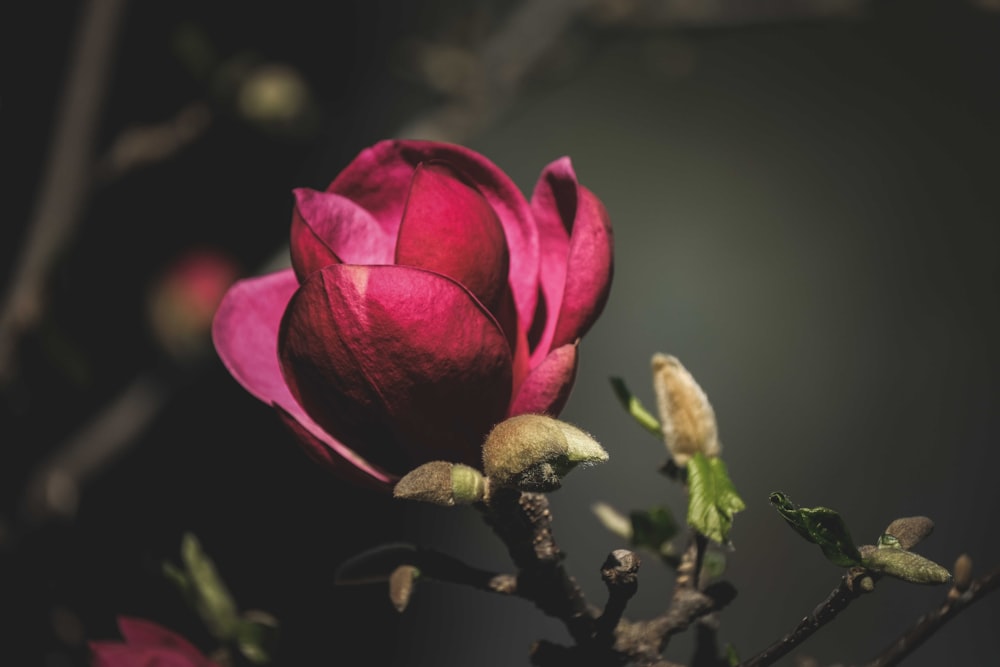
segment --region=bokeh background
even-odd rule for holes
[[[608,464],[572,474],[551,500],[568,567],[595,603],[605,600],[598,569],[609,551],[625,545],[590,513],[597,500],[626,511],[663,504],[683,515],[682,492],[656,472],[667,455],[616,403],[607,378],[619,375],[651,407],[649,360],[654,351],[676,354],[695,375],[716,407],[729,473],[749,506],[736,519],[727,573],[740,595],[723,613],[720,636],[746,658],[786,632],[834,588],[840,572],[788,529],[766,502],[770,490],[842,512],[858,542],[870,542],[896,517],[924,513],[937,525],[919,551],[948,566],[965,551],[980,575],[1000,563],[997,531],[1000,341],[1000,8],[996,2],[572,1],[568,0],[283,3],[31,3],[5,8],[5,69],[0,111],[5,171],[0,249],[4,293],[19,289],[29,265],[40,267],[34,317],[4,349],[0,462],[0,591],[5,665],[85,666],[85,640],[116,638],[116,614],[156,619],[206,647],[209,635],[159,572],[162,560],[175,560],[184,531],[197,534],[243,607],[270,611],[282,621],[281,665],[520,665],[534,639],[566,640],[565,630],[526,603],[434,583],[420,587],[406,613],[396,614],[380,586],[335,587],[332,572],[347,557],[383,542],[408,541],[440,548],[481,567],[508,570],[507,554],[472,510],[413,506],[344,487],[308,462],[272,412],[242,390],[187,325],[198,307],[163,290],[170,267],[192,252],[213,253],[218,276],[251,275],[282,261],[294,187],[323,188],[361,148],[389,136],[456,140],[486,154],[529,194],[543,165],[565,154],[610,212],[615,229],[616,274],[606,313],[582,343],[580,373],[564,418],[591,431],[612,455]],[[800,649],[824,664],[864,662],[940,600],[945,590],[886,580]],[[65,182],[49,170],[79,26],[103,4],[108,61],[85,168]],[[987,598],[944,627],[907,664],[996,665],[1000,598]],[[669,599],[670,575],[646,556],[629,616],[652,617]],[[53,201],[66,203],[62,226],[38,227]],[[690,642],[680,638],[666,652],[675,661],[689,660]],[[46,478],[54,463],[73,472]],[[85,105],[65,115],[84,119]]]

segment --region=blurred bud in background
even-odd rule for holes
[[[276,63],[265,63],[250,69],[239,83],[236,104],[238,110],[245,119],[266,130],[294,133],[311,130],[314,124],[315,114],[314,104],[309,86],[298,70],[290,66]]]
[[[240,275],[240,267],[229,255],[217,250],[205,248],[193,248],[185,251],[171,261],[152,284],[147,304],[149,322],[154,337],[170,355],[179,361],[188,360],[209,349],[210,345],[209,333],[213,316],[224,294]]]

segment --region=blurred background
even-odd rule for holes
[[[728,471],[748,506],[736,519],[726,575],[740,595],[721,615],[720,637],[746,659],[788,631],[835,587],[841,572],[785,526],[766,500],[770,491],[841,511],[858,543],[871,543],[895,517],[923,514],[936,520],[936,532],[918,550],[948,567],[965,551],[980,575],[1000,564],[997,529],[1000,407],[1000,4],[994,1],[736,0],[442,0],[262,3],[24,2],[5,8],[6,56],[0,112],[5,174],[0,287],[0,579],[5,665],[85,666],[87,640],[116,638],[115,615],[148,617],[208,647],[208,633],[160,571],[188,530],[199,537],[242,607],[266,610],[281,620],[280,665],[520,665],[535,638],[568,641],[564,629],[524,602],[434,583],[419,587],[406,613],[396,614],[381,586],[335,587],[335,566],[362,549],[397,540],[433,546],[486,569],[509,570],[506,552],[472,510],[415,506],[343,486],[307,461],[272,412],[237,385],[208,347],[205,328],[221,290],[234,279],[282,265],[294,187],[322,188],[364,147],[389,136],[461,142],[491,158],[529,195],[544,164],[569,154],[581,181],[603,200],[615,225],[616,271],[609,306],[581,346],[580,374],[563,418],[591,431],[612,455],[607,465],[573,473],[552,497],[557,539],[591,602],[605,602],[599,569],[608,552],[625,544],[596,521],[590,506],[601,500],[624,512],[664,504],[683,517],[682,491],[656,472],[667,452],[622,411],[607,380],[619,375],[652,407],[649,361],[654,351],[675,354],[692,371],[715,405]],[[824,665],[865,662],[941,599],[945,590],[887,580],[799,650]],[[1000,598],[986,598],[936,634],[907,664],[996,665]],[[653,617],[669,600],[671,574],[646,556],[629,617]],[[689,661],[691,643],[682,637],[667,649],[672,660]]]

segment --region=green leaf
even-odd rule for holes
[[[237,607],[230,593],[219,575],[213,562],[203,551],[197,538],[192,533],[186,533],[182,539],[181,554],[187,579],[190,584],[194,606],[212,634],[218,639],[227,641],[235,635],[239,622]]]
[[[745,509],[745,504],[738,494],[728,476],[724,462],[719,457],[707,458],[703,453],[697,452],[687,465],[689,505],[687,520],[690,525],[703,535],[721,544],[728,544],[728,534],[733,522],[734,514]]]
[[[772,492],[768,498],[771,503],[791,527],[805,539],[818,545],[827,559],[841,567],[851,567],[861,565],[861,556],[851,537],[843,518],[835,511],[826,507],[805,508],[798,506],[782,492]]]
[[[616,396],[622,405],[631,416],[643,427],[652,434],[660,438],[664,437],[663,436],[660,422],[650,413],[644,408],[638,398],[633,395],[626,385],[623,379],[618,377],[611,377],[610,381]]]
[[[169,561],[165,561],[162,565],[162,570],[165,577],[176,586],[178,590],[187,603],[194,607],[195,601],[195,592],[192,583],[185,572]]]
[[[631,542],[633,547],[640,548],[647,548],[658,553],[662,553],[663,547],[678,533],[678,526],[671,512],[666,507],[654,507],[648,510],[633,510],[629,516],[632,528]]]
[[[741,662],[737,651],[732,644],[727,644],[725,650],[725,655],[727,663],[730,667],[736,667]]]
[[[271,662],[276,651],[279,633],[277,620],[264,612],[250,611],[239,622],[236,628],[234,639],[239,650],[252,664],[261,665]]]

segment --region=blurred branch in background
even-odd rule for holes
[[[46,280],[57,257],[82,217],[89,192],[95,135],[99,123],[125,0],[91,0],[83,5],[69,60],[69,68],[57,112],[48,156],[38,190],[34,212],[28,225],[23,247],[15,262],[14,270],[0,306],[0,384],[6,384],[15,374],[16,350],[20,337],[37,325],[44,311]]]

